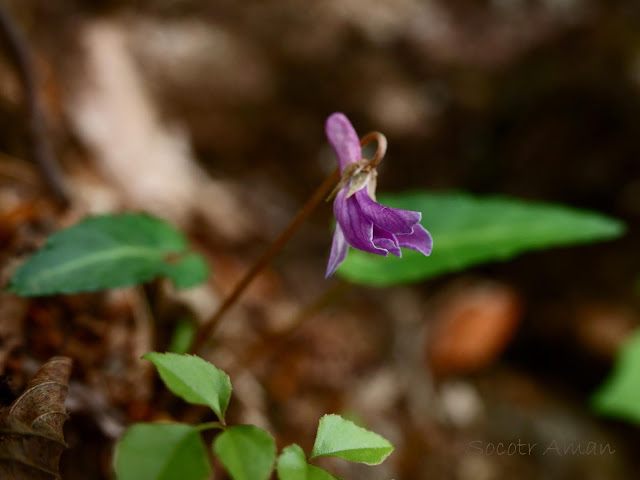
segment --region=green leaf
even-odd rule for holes
[[[277,467],[277,472],[279,480],[307,480],[307,463],[305,455],[301,447],[295,444],[285,447],[278,458]]]
[[[333,475],[321,468],[313,465],[307,464],[307,475],[306,480],[341,480],[340,478]]]
[[[232,388],[230,380],[227,374],[208,362],[197,356],[172,353],[162,353],[152,352],[145,354],[142,358],[149,360],[155,365],[163,381],[172,392],[186,401],[193,404],[209,406],[216,414],[223,423]]]
[[[178,289],[184,289],[196,286],[202,283],[207,279],[209,272],[208,266],[202,256],[194,253],[188,253],[181,257],[179,261],[168,265],[169,269],[161,272],[170,278]]]
[[[393,447],[386,439],[375,433],[358,426],[352,422],[344,419],[338,415],[325,415],[320,420],[316,438],[310,458],[311,459],[321,456],[333,456],[353,462],[364,463],[370,465],[378,465],[393,451]]]
[[[139,423],[129,428],[116,446],[114,461],[114,469],[118,480],[205,480],[211,475],[211,469],[206,448],[196,427],[184,424]]]
[[[205,280],[207,276],[207,267],[200,256],[188,252],[185,238],[169,224],[159,219],[143,214],[120,214],[90,217],[71,227],[54,233],[48,238],[44,247],[33,255],[17,270],[7,289],[23,296],[32,296],[82,292],[139,284],[160,275],[170,277],[178,288],[183,288],[195,285]]]
[[[521,201],[504,197],[475,197],[464,194],[430,194],[422,192],[407,192],[400,194],[381,197],[380,202],[386,206],[424,212],[421,223],[434,237],[434,249],[429,257],[404,248],[402,260],[392,256],[384,257],[351,249],[346,260],[337,272],[352,282],[375,286],[384,286],[417,281],[460,270],[484,262],[508,259],[522,252],[556,246],[590,242],[618,237],[624,232],[624,225],[620,221],[596,213],[567,208],[563,206]]]
[[[316,466],[308,464],[302,448],[295,444],[284,448],[278,459],[277,466],[277,472],[279,480],[341,480],[334,476],[325,470]]]
[[[213,448],[216,455],[234,480],[267,480],[270,476],[274,465],[276,454],[276,449],[274,440],[269,433],[257,427],[250,425],[236,425],[228,428],[215,439]]]
[[[638,330],[624,343],[619,352],[612,372],[604,384],[600,386],[591,399],[591,405],[598,413],[640,424],[640,330]]]

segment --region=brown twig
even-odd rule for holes
[[[14,64],[23,86],[28,119],[28,132],[31,155],[44,177],[47,184],[57,200],[65,207],[69,204],[68,190],[63,174],[55,157],[49,140],[45,115],[38,89],[37,76],[26,41],[4,5],[0,2],[0,38],[10,59]]]
[[[331,175],[326,178],[296,215],[290,224],[267,249],[238,283],[224,301],[217,311],[207,323],[199,330],[191,350],[193,352],[198,352],[206,343],[219,323],[223,316],[236,301],[246,288],[257,275],[272,259],[275,255],[287,242],[297,229],[323,200],[327,194],[333,187],[339,178],[339,171],[337,168]]]

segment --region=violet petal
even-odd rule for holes
[[[400,258],[402,257],[401,249],[400,248],[396,236],[391,233],[379,228],[374,223],[373,232],[373,241],[374,245],[378,247],[386,250],[396,256]]]
[[[328,263],[325,278],[329,278],[336,271],[338,267],[345,259],[348,253],[349,245],[346,240],[339,224],[336,224]]]
[[[389,253],[385,250],[377,248],[373,243],[373,223],[362,211],[355,196],[346,198],[346,189],[342,189],[337,195],[334,202],[334,214],[347,242],[352,246],[357,249],[386,256]]]
[[[387,207],[380,204],[371,199],[366,188],[364,188],[355,193],[355,195],[363,212],[374,224],[382,229],[395,234],[411,234],[416,224],[419,224],[422,214],[418,212]]]
[[[334,113],[327,118],[325,126],[325,131],[328,139],[338,159],[341,174],[346,164],[360,161],[362,157],[362,153],[358,136],[354,128],[346,116],[341,113]]]
[[[417,251],[426,255],[430,255],[433,245],[433,241],[431,236],[427,230],[419,224],[415,225],[413,233],[406,235],[396,235],[397,240],[400,247],[408,248]]]

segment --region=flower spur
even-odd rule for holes
[[[377,172],[375,168],[382,158],[386,149],[386,139],[382,134],[376,133],[368,134],[360,141],[354,128],[346,116],[341,113],[334,113],[328,117],[325,127],[327,137],[338,159],[341,177],[340,181],[334,190],[334,214],[337,221],[325,278],[330,277],[347,256],[349,246],[365,251],[385,256],[391,253],[399,257],[403,256],[399,247],[412,249],[428,256],[431,252],[433,244],[432,238],[428,231],[420,225],[421,213],[413,211],[392,208],[381,205],[375,201],[375,193]],[[371,161],[363,158],[361,147],[375,138],[378,143],[378,150],[375,157]]]

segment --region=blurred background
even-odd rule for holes
[[[32,161],[23,82],[8,46],[0,54],[0,234],[2,279],[51,232],[92,213],[127,210],[148,211],[178,224],[213,266],[210,284],[178,294],[159,281],[147,288],[26,301],[2,292],[0,307],[0,372],[12,380],[5,396],[18,392],[40,362],[59,352],[74,358],[66,435],[70,448],[62,457],[64,480],[109,478],[112,444],[131,421],[171,420],[202,421],[204,411],[167,398],[148,364],[137,359],[148,350],[166,350],[175,327],[185,318],[203,321],[336,164],[324,135],[324,119],[335,110],[345,112],[361,135],[375,129],[387,135],[389,148],[378,179],[378,192],[418,189],[505,195],[596,210],[624,220],[629,232],[616,242],[538,252],[416,285],[379,290],[323,279],[331,238],[331,205],[322,205],[225,319],[207,359],[230,373],[234,386],[232,422],[251,422],[270,430],[281,447],[295,441],[309,451],[319,416],[331,412],[349,413],[396,445],[396,452],[380,467],[323,464],[346,479],[634,479],[640,469],[637,427],[596,417],[588,408],[588,396],[606,377],[618,348],[639,323],[640,157],[640,3],[635,0],[332,0],[300,1],[90,0],[2,0],[14,26],[21,31],[35,68],[50,143],[62,176],[48,175]],[[563,442],[609,444],[613,454],[579,455],[544,452],[555,440],[563,453]],[[499,443],[538,444],[527,454],[497,455],[484,448]],[[66,192],[68,207],[61,207],[50,193],[52,182]]]

